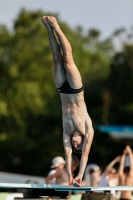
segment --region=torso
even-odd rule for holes
[[[126,186],[124,185],[129,186],[133,185],[133,177],[129,175],[124,174],[123,177],[121,177],[119,178],[121,187],[122,186]]]
[[[92,126],[91,120],[87,112],[86,103],[85,105],[84,99],[83,92],[79,92],[81,93],[73,94],[61,94],[62,106],[62,110],[63,126],[64,132],[69,134],[70,135],[72,134],[74,130],[78,131],[79,132],[83,135],[85,135],[86,130],[85,132],[86,123],[88,126]]]
[[[65,169],[61,169],[63,170],[60,170],[60,176],[56,178],[56,184],[67,185],[69,184],[69,181],[68,176]]]
[[[119,185],[124,186],[132,186],[133,184],[133,177],[129,175],[123,174],[123,176],[119,178],[120,183],[119,184]],[[121,191],[121,198],[130,199],[131,199],[132,193],[132,191]]]

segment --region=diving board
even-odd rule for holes
[[[105,192],[114,191],[133,191],[133,186],[125,186],[107,187],[92,187],[88,186],[78,187],[62,185],[50,184],[32,184],[26,183],[22,184],[12,183],[0,183],[0,192],[6,191],[9,192],[19,192],[21,191],[22,193],[27,192],[28,195],[29,193],[29,197],[36,198],[37,198],[41,196],[55,196],[63,198],[68,196],[69,192],[76,193],[76,192],[85,193],[90,193],[94,191],[101,191]]]
[[[6,189],[10,188],[11,189],[45,189],[43,190],[48,189],[55,189],[57,191],[68,191],[70,192],[74,190],[77,191],[85,191],[83,192],[90,191],[102,191],[100,190],[107,191],[116,191],[114,190],[121,191],[126,190],[128,191],[133,190],[133,186],[119,186],[111,187],[107,186],[105,187],[101,187],[95,186],[97,187],[91,186],[87,186],[77,187],[64,185],[50,184],[35,184],[23,183],[25,184],[17,183],[0,183],[0,189],[4,188]]]

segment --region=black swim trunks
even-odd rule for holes
[[[78,89],[74,89],[70,87],[67,81],[59,88],[57,88],[60,93],[70,94],[74,94],[79,93],[84,90],[84,89],[83,85],[82,87]]]
[[[121,198],[118,200],[130,200],[132,199],[125,198]]]

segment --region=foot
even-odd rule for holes
[[[52,28],[54,28],[58,26],[58,24],[56,18],[52,16],[47,16],[48,22]]]
[[[41,20],[42,20],[42,22],[45,26],[47,30],[50,30],[51,28],[50,24],[48,22],[48,17],[47,16],[43,16]]]

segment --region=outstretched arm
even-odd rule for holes
[[[78,186],[80,187],[81,185],[82,179],[84,172],[88,159],[88,155],[90,151],[91,146],[94,134],[94,131],[92,127],[85,135],[83,147],[82,152],[80,163],[79,172],[77,176],[78,177],[75,177],[73,181],[73,185]]]
[[[131,173],[132,172],[133,174],[133,154],[131,148],[128,146],[127,145],[125,149],[124,149],[120,164],[119,170],[119,174],[120,176],[123,175],[124,167],[125,160],[127,153],[129,155],[130,163],[130,169],[129,173]]]
[[[52,179],[60,177],[62,174],[62,170],[59,170],[53,174],[46,177],[45,180],[46,184],[49,184]]]
[[[133,154],[131,148],[128,146],[127,145],[125,149],[124,149],[120,164],[119,171],[119,177],[120,185],[125,186],[132,186],[133,180]],[[127,154],[129,155],[130,163],[130,168],[129,173],[127,172],[124,173],[124,167],[125,159]],[[123,199],[131,199],[132,195],[132,191],[121,191],[121,195],[120,198]]]
[[[126,146],[126,150],[128,155],[129,155],[130,163],[130,168],[129,175],[133,176],[133,153],[131,148],[129,147],[131,146]]]
[[[118,162],[120,162],[121,158],[121,156],[118,156],[108,164],[104,171],[104,175],[107,175],[110,171],[113,166]]]
[[[72,158],[71,154],[72,156],[72,149],[70,137],[65,131],[63,134],[63,140],[64,146],[65,156],[66,164],[66,168],[68,175],[70,184],[72,182],[73,178],[71,168]]]
[[[119,170],[119,174],[123,174],[124,167],[125,157],[127,155],[123,154],[121,158]]]
[[[118,172],[120,181],[120,183],[121,185],[123,180],[121,179],[123,179],[124,171],[124,165],[126,154],[125,149],[121,157],[119,168]]]

